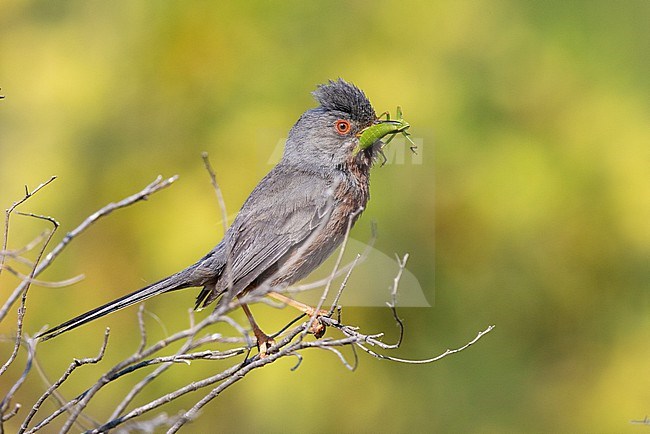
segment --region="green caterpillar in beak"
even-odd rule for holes
[[[397,119],[390,119],[390,114],[386,112],[379,116],[374,124],[364,129],[357,135],[359,142],[357,147],[354,151],[354,156],[362,150],[370,147],[375,143],[390,134],[390,138],[385,142],[383,146],[387,145],[397,134],[401,133],[411,144],[411,150],[415,153],[416,146],[409,136],[408,130],[411,125],[403,119],[402,111],[399,105],[396,111]],[[386,120],[380,119],[386,114]]]

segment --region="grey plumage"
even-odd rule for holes
[[[266,282],[274,286],[291,284],[304,277],[324,261],[342,241],[349,224],[354,224],[369,198],[369,171],[379,146],[373,146],[356,154],[352,152],[358,142],[357,133],[376,122],[375,112],[363,92],[353,85],[339,79],[320,86],[313,93],[319,106],[304,113],[290,131],[282,160],[263,178],[248,198],[222,240],[216,247],[193,265],[160,281],[85,313],[43,333],[39,337],[45,340],[110,313],[163,293],[189,287],[203,287],[196,299],[196,308],[204,307],[215,301],[227,291],[232,298],[254,289]],[[332,126],[342,119],[350,123],[350,133],[342,134]]]

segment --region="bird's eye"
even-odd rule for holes
[[[351,129],[351,125],[349,121],[342,119],[340,119],[336,121],[335,126],[337,132],[342,135],[347,134],[350,130]]]

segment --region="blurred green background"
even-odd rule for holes
[[[25,331],[33,333],[184,267],[211,248],[222,236],[219,211],[199,154],[209,150],[230,211],[234,213],[269,167],[267,160],[300,114],[315,105],[309,93],[318,84],[340,76],[363,88],[379,112],[401,106],[421,146],[419,157],[373,169],[372,201],[352,236],[366,241],[371,221],[378,223],[377,249],[387,254],[410,252],[409,271],[417,278],[432,307],[401,309],[407,328],[403,347],[393,355],[423,359],[464,343],[491,323],[497,328],[471,349],[432,365],[414,366],[381,361],[362,355],[357,372],[348,372],[331,353],[309,351],[296,373],[289,359],[255,372],[210,404],[189,431],[292,432],[634,432],[647,429],[629,423],[650,414],[650,43],[650,1],[582,1],[228,2],[29,1],[5,0],[0,5],[0,107],[0,205],[3,209],[22,196],[24,183],[32,187],[56,174],[59,179],[22,209],[56,217],[62,224],[57,240],[97,208],[139,190],[159,174],[180,176],[178,183],[148,201],[110,216],[77,240],[42,278],[57,280],[84,273],[86,280],[68,289],[32,288]],[[49,375],[56,378],[72,358],[96,355],[104,326],[114,330],[108,361],[116,361],[135,351],[135,307],[39,346],[39,356]],[[190,289],[146,303],[171,331],[185,326],[196,293]],[[389,339],[395,338],[395,326],[387,309],[354,307],[344,310],[344,319],[369,331],[386,331]],[[198,362],[150,390],[148,398],[218,369]],[[19,247],[45,227],[40,222],[14,217],[9,247]],[[270,331],[294,314],[258,307],[258,319]],[[22,396],[40,394],[46,387],[33,375]],[[80,381],[88,381],[111,365],[80,370]],[[0,285],[3,294],[15,286],[16,279],[4,273]],[[10,334],[16,324],[6,320],[0,332]],[[202,395],[195,394],[181,403],[186,409]],[[154,337],[162,328],[149,318]]]

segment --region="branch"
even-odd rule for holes
[[[27,279],[23,281],[24,289],[22,292],[21,304],[18,310],[17,319],[17,331],[12,352],[8,359],[0,368],[0,375],[1,377],[14,361],[17,356],[21,343],[24,318],[26,311],[26,299],[29,288],[36,272],[36,267],[53,236],[59,226],[58,222],[52,218],[33,214],[30,214],[29,216],[49,221],[53,224],[53,228],[49,233],[45,240],[42,247],[38,253],[37,258]],[[7,409],[0,407],[0,413]],[[15,384],[18,386],[21,384],[17,383]],[[12,395],[8,394],[6,398]],[[27,364],[31,367],[31,363]],[[15,389],[12,393],[15,393]]]
[[[4,374],[16,359],[23,340],[23,324],[26,313],[26,304],[29,289],[32,283],[36,283],[53,286],[60,284],[69,284],[79,280],[76,278],[61,282],[50,283],[38,281],[35,277],[48,267],[71,241],[97,220],[115,210],[145,199],[151,194],[171,184],[177,178],[174,177],[163,181],[160,177],[141,191],[117,203],[110,204],[97,211],[86,219],[73,231],[67,234],[65,238],[43,259],[44,254],[60,224],[52,217],[16,211],[19,206],[23,204],[55,179],[53,176],[50,180],[41,184],[32,192],[25,186],[25,196],[20,200],[13,203],[11,207],[6,210],[5,227],[0,256],[0,274],[4,269],[20,278],[21,282],[8,297],[0,310],[0,323],[4,320],[10,309],[20,297],[21,301],[18,311],[16,325],[17,331],[15,336],[13,349],[7,360],[0,368],[0,376]],[[7,249],[11,216],[14,212],[21,215],[48,221],[53,225],[52,230],[46,231],[21,249],[11,251]],[[9,403],[22,385],[32,366],[35,344],[30,338],[24,340],[24,344],[27,349],[27,360],[23,374],[13,385],[0,404],[0,431],[2,431],[1,422],[5,421],[14,416],[21,406],[17,406],[9,412]],[[29,264],[31,269],[29,275],[24,275],[4,263],[7,256],[16,259],[20,262]],[[22,258],[20,254],[32,250],[39,242],[43,244],[37,254],[36,260],[32,262]]]
[[[68,410],[69,405],[63,405],[62,400],[57,396],[55,394],[58,389],[72,374],[79,367],[89,364],[98,364],[103,358],[107,348],[110,330],[107,328],[104,334],[104,340],[97,357],[80,359],[75,358],[58,380],[51,385],[47,390],[36,402],[23,422],[20,428],[21,433],[25,431],[33,418],[47,398],[54,395],[61,406],[58,410],[51,414],[51,418],[45,420],[44,426],[61,413]],[[36,429],[28,431],[33,433]]]
[[[171,185],[179,176],[175,176],[165,179],[159,176],[153,182],[137,193],[126,198],[116,203],[111,203],[100,209],[88,217],[78,226],[66,235],[62,241],[46,256],[42,262],[36,266],[33,272],[32,278],[36,277],[50,265],[73,239],[78,236],[99,219],[111,213],[116,210],[129,206],[135,203],[146,199],[152,194]],[[0,310],[0,321],[1,323],[7,314],[9,309],[15,302],[25,289],[29,286],[29,282],[23,282],[13,292]],[[6,214],[8,215],[19,205],[25,201],[27,197],[10,208]],[[29,197],[53,180],[54,176],[50,181],[39,186]],[[4,227],[8,232],[8,216]],[[2,250],[7,250],[5,245]],[[5,239],[8,237],[5,232]]]

